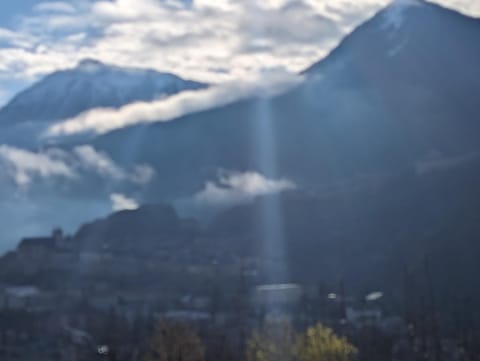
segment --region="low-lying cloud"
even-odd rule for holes
[[[62,160],[51,156],[45,153],[35,153],[18,148],[0,145],[0,178],[8,177],[12,179],[17,186],[26,187],[36,178],[67,178],[72,179],[76,177],[76,172]]]
[[[86,133],[103,134],[117,129],[142,123],[147,123],[167,121],[196,112],[224,105],[256,95],[268,96],[281,93],[300,83],[303,77],[280,70],[270,70],[259,74],[249,80],[230,82],[204,89],[192,91],[186,91],[168,98],[150,102],[139,102],[127,105],[119,109],[111,108],[101,108],[88,111],[77,116],[54,125],[48,129],[45,137],[55,137]]]
[[[135,199],[127,197],[126,195],[118,193],[115,193],[110,195],[110,199],[112,204],[112,210],[116,212],[126,210],[135,210],[139,208],[139,205]]]
[[[25,190],[35,181],[39,180],[46,181],[53,181],[66,180],[71,182],[80,181],[82,177],[95,176],[113,182],[123,182],[141,185],[149,184],[156,172],[148,165],[136,165],[129,169],[125,169],[116,164],[106,153],[100,152],[89,145],[78,146],[69,151],[56,148],[52,148],[42,151],[35,152],[6,145],[0,145],[0,180],[13,182],[13,184]]]
[[[276,180],[267,178],[261,174],[256,172],[248,172],[244,173],[236,172],[225,172],[219,176],[218,182],[207,182],[204,189],[195,195],[195,200],[202,203],[222,205],[223,204],[238,203],[248,201],[258,196],[278,193],[296,188],[295,184],[289,180],[283,179]]]
[[[79,146],[73,149],[73,153],[79,160],[81,165],[87,169],[93,170],[95,172],[103,176],[108,177],[119,180],[125,177],[125,172],[118,166],[113,161],[109,156],[104,153],[99,152],[95,150],[92,146],[86,145],[82,145],[84,146]]]

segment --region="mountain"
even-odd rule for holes
[[[390,177],[380,184],[317,195],[299,191],[291,191],[282,195],[258,197],[254,202],[228,208],[220,213],[205,227],[193,220],[179,216],[173,207],[163,204],[146,205],[134,210],[121,211],[83,225],[72,237],[54,238],[27,238],[16,251],[0,258],[0,280],[20,279],[24,282],[57,282],[62,290],[73,278],[77,282],[100,281],[122,288],[127,285],[172,286],[177,291],[185,285],[192,289],[205,286],[199,279],[210,281],[213,273],[218,281],[227,275],[237,276],[241,267],[252,267],[255,283],[292,281],[312,285],[320,283],[335,285],[343,279],[349,293],[360,294],[375,288],[400,299],[405,274],[411,275],[416,286],[422,287],[425,256],[429,261],[440,308],[448,307],[452,297],[473,297],[472,302],[480,301],[480,292],[474,286],[479,269],[480,245],[477,241],[480,236],[480,194],[477,190],[480,179],[480,161],[460,166],[453,173],[446,169],[419,178],[412,175]],[[280,233],[276,233],[275,248],[268,247],[263,220],[272,201],[277,208]],[[280,264],[287,271],[279,277],[268,273],[273,263]],[[25,273],[25,265],[39,267],[39,272]]]
[[[85,250],[96,250],[109,249],[115,252],[141,253],[142,251],[151,252],[159,247],[165,247],[166,242],[178,247],[182,242],[191,238],[193,233],[199,233],[199,227],[195,221],[180,218],[173,207],[162,204],[144,205],[137,210],[128,210],[115,213],[104,219],[100,219],[81,226],[74,236],[73,243],[79,248]]]
[[[480,61],[480,21],[426,2],[410,1],[395,3],[380,12],[349,35],[328,57],[305,71],[306,79],[303,84],[282,95],[271,98],[253,98],[215,109],[186,116],[171,122],[125,128],[99,137],[93,143],[121,162],[124,146],[134,141],[137,145],[129,161],[150,163],[157,169],[167,169],[158,184],[153,184],[149,195],[160,199],[190,196],[198,191],[222,169],[243,171],[256,170],[269,176],[287,178],[304,188],[315,188],[355,181],[360,177],[380,177],[385,174],[416,172],[417,165],[430,160],[439,161],[480,153],[480,146],[477,135],[480,129],[476,117],[480,92],[480,71],[477,65]],[[268,152],[275,153],[269,162],[262,162]]]
[[[46,77],[18,95],[0,111],[0,122],[4,123],[38,121],[44,121],[51,122],[72,117],[86,110],[99,107],[112,107],[117,108],[136,101],[151,101],[157,98],[173,95],[186,90],[198,89],[207,86],[205,84],[183,79],[175,75],[149,70],[111,66],[92,59],[87,59],[80,62],[76,68],[56,72]]]
[[[400,136],[411,135],[409,147],[422,152],[429,147],[438,152],[461,152],[467,147],[477,148],[478,142],[472,131],[479,129],[476,115],[479,109],[477,100],[480,95],[480,70],[477,65],[480,58],[480,46],[475,42],[480,34],[480,21],[423,1],[411,0],[395,2],[358,28],[341,43],[325,60],[315,64],[304,72],[309,76],[321,75],[337,89],[354,89],[379,101],[388,118],[394,119]]]
[[[18,134],[30,130],[37,133],[49,124],[72,117],[91,109],[101,107],[111,107],[116,108],[138,101],[151,101],[158,98],[174,95],[183,91],[204,88],[206,84],[184,79],[172,74],[143,69],[131,68],[123,68],[105,64],[93,59],[84,59],[75,68],[55,72],[47,76],[15,97],[4,107],[0,111],[0,127],[15,127],[8,132],[12,138],[17,138]],[[1,137],[8,141],[9,137]]]
[[[405,1],[394,3],[355,30],[325,59],[306,70],[304,83],[286,93],[272,97],[255,97],[221,107],[193,114],[168,122],[124,128],[92,139],[92,145],[126,169],[135,164],[152,165],[159,174],[141,196],[149,202],[187,200],[217,178],[220,171],[256,171],[270,178],[288,179],[311,197],[281,201],[293,270],[299,277],[344,274],[352,279],[357,275],[379,283],[388,279],[387,274],[398,274],[403,260],[420,264],[423,254],[434,254],[436,265],[449,264],[460,274],[476,274],[479,229],[476,224],[480,213],[478,191],[480,151],[478,113],[478,99],[480,95],[480,21],[426,2]],[[262,238],[257,229],[261,202],[236,208],[220,215],[208,230],[215,247],[226,247],[244,252],[255,252]],[[102,223],[89,226],[77,236],[96,243],[105,233],[116,239],[126,233],[125,245],[136,244],[133,235],[120,225],[130,223],[117,216],[111,223],[118,226],[118,232]],[[138,217],[130,229],[148,229]]]
[[[422,269],[423,256],[429,255],[439,281],[444,282],[441,292],[455,292],[455,286],[466,290],[477,272],[479,199],[475,184],[479,179],[480,144],[478,138],[480,127],[477,117],[480,92],[480,42],[480,21],[426,2],[410,1],[392,4],[355,30],[325,59],[306,70],[304,83],[284,94],[270,98],[255,98],[192,115],[167,123],[126,128],[101,136],[94,141],[95,147],[103,150],[115,157],[130,140],[137,139],[133,161],[150,163],[158,169],[169,169],[149,190],[148,197],[162,199],[188,198],[200,190],[223,169],[242,171],[254,170],[273,178],[289,179],[313,197],[280,200],[282,219],[289,264],[296,278],[309,279],[344,277],[359,287],[377,285],[381,289],[401,274],[404,266]],[[218,240],[214,247],[226,247],[241,253],[257,254],[261,249],[262,200],[252,205],[239,206],[220,215],[209,229],[210,235]],[[454,271],[445,272],[445,263]]]
[[[472,293],[471,286],[479,270],[477,260],[480,252],[478,219],[480,215],[480,198],[475,185],[480,179],[480,159],[472,164],[460,167],[453,173],[447,169],[420,178],[410,175],[389,178],[380,184],[314,195],[295,192],[284,194],[278,199],[280,226],[283,232],[283,241],[277,239],[278,247],[285,247],[285,259],[292,279],[312,282],[337,280],[343,276],[350,288],[370,288],[389,289],[398,282],[405,269],[421,273],[425,256],[429,258],[436,281],[441,287],[438,292]],[[235,206],[220,213],[207,228],[212,247],[224,247],[234,252],[252,257],[265,254],[263,223],[266,206],[273,199],[264,197],[250,204]]]

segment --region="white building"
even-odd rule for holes
[[[265,285],[257,286],[254,293],[254,303],[257,307],[264,308],[287,307],[298,305],[303,297],[303,288],[297,284],[273,284],[269,285]]]

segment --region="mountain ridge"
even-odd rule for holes
[[[183,79],[171,73],[162,73],[154,70],[129,67],[125,68],[106,64],[93,59],[84,59],[75,68],[57,71],[48,75],[30,87],[16,95],[9,103],[0,110],[0,122],[7,122],[9,117],[16,118],[25,121],[53,121],[72,117],[84,111],[97,107],[120,107],[136,101],[151,101],[161,96],[170,96],[185,90],[193,90],[205,87],[208,84]],[[38,112],[43,107],[48,107],[49,103],[60,105],[59,109],[49,109]],[[28,107],[29,113],[22,112]],[[76,98],[80,98],[80,102],[75,103]],[[59,102],[63,99],[64,103]]]
[[[182,117],[170,122],[128,127],[94,138],[91,144],[98,151],[108,155],[121,166],[148,164],[160,175],[134,195],[137,199],[150,202],[172,202],[191,199],[205,188],[206,182],[216,182],[220,171],[256,172],[270,179],[287,179],[305,192],[356,186],[366,183],[383,184],[383,178],[402,179],[407,176],[418,181],[423,176],[417,166],[432,159],[441,168],[444,162],[448,173],[457,173],[456,161],[480,152],[477,136],[480,126],[476,118],[477,100],[480,93],[480,76],[476,77],[480,60],[480,21],[431,4],[407,9],[403,23],[395,30],[396,35],[407,34],[410,41],[391,57],[388,52],[398,43],[385,28],[382,11],[347,37],[323,64],[333,64],[322,68],[322,76],[309,75],[304,83],[284,94],[274,97],[257,97]],[[275,152],[270,166],[260,161],[266,158],[264,152]],[[397,182],[391,189],[392,193],[402,191],[408,185]],[[470,182],[468,175],[464,175],[463,182]]]
[[[124,128],[99,137],[93,141],[95,146],[115,156],[133,134],[142,134],[142,146],[136,150],[136,160],[154,164],[156,168],[172,170],[161,180],[167,190],[161,197],[173,194],[194,174],[201,179],[189,183],[179,194],[185,197],[195,192],[220,169],[249,170],[269,173],[258,162],[258,150],[262,142],[258,138],[262,121],[260,114],[271,116],[271,132],[277,154],[276,174],[265,174],[270,177],[287,178],[302,186],[311,186],[350,178],[357,174],[414,171],[416,163],[433,153],[443,157],[460,156],[478,151],[477,135],[480,127],[475,120],[477,105],[476,99],[480,96],[480,48],[476,39],[480,37],[480,21],[430,3],[409,8],[402,26],[394,31],[410,36],[409,43],[391,58],[388,53],[396,42],[384,28],[384,13],[380,12],[352,33],[325,59],[319,63],[325,71],[319,78],[311,71],[303,84],[280,96],[265,99],[255,98],[183,117],[170,122]],[[171,163],[168,159],[183,159],[193,167],[187,170],[183,165]],[[467,34],[462,42],[447,33]],[[193,154],[187,151],[192,148],[199,150]],[[262,112],[267,103],[269,112]]]

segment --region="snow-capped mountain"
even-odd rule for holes
[[[121,181],[139,165],[148,165],[157,176],[140,188],[105,184],[102,172],[92,180],[70,181],[39,190],[38,212],[62,223],[68,217],[72,223],[84,221],[94,205],[100,208],[109,195],[118,191],[146,203],[161,201],[198,201],[196,195],[213,190],[215,197],[236,188],[217,179],[223,171],[253,172],[269,179],[286,180],[300,191],[321,196],[318,202],[300,201],[292,208],[280,212],[290,245],[287,254],[311,275],[332,274],[366,275],[376,282],[380,270],[404,268],[403,257],[420,257],[431,253],[443,269],[455,270],[448,275],[452,281],[461,265],[450,260],[464,260],[470,275],[478,274],[480,195],[477,188],[480,181],[480,125],[478,121],[480,92],[480,21],[423,1],[404,0],[396,2],[356,29],[325,59],[305,71],[306,82],[286,93],[272,98],[251,98],[170,121],[125,127],[92,139],[83,148],[84,167],[97,169],[99,162]],[[11,124],[43,124],[56,118],[65,118],[92,107],[121,105],[130,101],[149,99],[204,85],[184,81],[170,75],[108,67],[93,61],[85,61],[74,69],[54,74],[14,99],[0,114],[0,121]],[[262,240],[257,213],[267,208],[262,203],[238,208],[221,219],[221,225],[226,227],[226,235],[244,233],[246,240]],[[26,158],[27,164],[16,172],[20,182],[31,167],[42,173],[67,173],[58,162],[64,152],[80,150],[66,146],[39,155],[49,161],[46,168],[34,164],[40,158],[16,151],[9,158]],[[0,209],[0,229],[12,229],[12,211],[18,202],[16,197]],[[20,209],[24,220],[18,229],[36,226]],[[369,268],[351,267],[363,259]],[[224,229],[214,225],[212,230],[223,236]],[[18,127],[14,135],[29,134]],[[0,138],[14,139],[0,130]],[[394,264],[390,255],[401,255]],[[25,145],[31,145],[31,140],[24,136]],[[249,244],[239,243],[244,250]]]
[[[480,31],[480,20],[467,17],[457,12],[420,0],[404,0],[394,2],[354,31],[325,59],[311,66],[305,73],[340,77],[338,73],[343,73],[342,78],[349,86],[362,84],[368,86],[381,86],[391,91],[408,83],[417,87],[430,87],[432,91],[443,91],[452,86],[461,89],[476,83],[480,77],[480,69],[477,65],[480,58],[480,48],[477,44]]]
[[[270,179],[287,180],[299,190],[322,195],[320,208],[306,204],[292,214],[300,214],[299,229],[306,230],[303,239],[314,244],[311,235],[325,235],[325,239],[346,241],[344,249],[356,249],[351,254],[356,260],[370,255],[375,261],[396,251],[419,254],[416,240],[436,236],[445,227],[451,227],[452,241],[465,231],[463,247],[467,250],[478,243],[478,192],[475,187],[480,181],[479,107],[480,89],[480,21],[426,2],[403,1],[395,3],[356,29],[329,56],[306,71],[304,84],[282,95],[270,98],[251,98],[170,121],[126,127],[89,140],[90,145],[96,152],[114,175],[121,180],[138,165],[148,165],[157,175],[139,189],[133,185],[110,185],[100,176],[79,182],[54,183],[54,191],[40,189],[42,214],[56,215],[54,220],[69,218],[72,223],[85,221],[95,199],[102,207],[112,192],[126,194],[142,202],[198,200],[196,196],[212,189],[217,196],[231,189],[217,179],[220,171],[256,172]],[[136,71],[138,83],[124,74],[130,72],[87,61],[75,69],[51,75],[38,85],[18,97],[1,114],[12,112],[12,120],[20,122],[22,114],[41,115],[42,105],[53,112],[80,97],[84,109],[92,106],[121,104],[121,94],[130,94],[130,99],[161,96],[165,90],[163,76],[159,93],[145,86],[155,77]],[[0,226],[10,229],[15,199],[0,209]],[[235,215],[228,229],[247,229],[248,223],[238,223]],[[83,80],[76,87],[66,81],[52,81],[64,77]],[[37,108],[17,107],[28,97]],[[244,214],[252,217],[252,227],[257,226],[255,213],[248,208]],[[467,214],[475,215],[465,228],[461,222]],[[108,101],[102,100],[104,86],[110,89]],[[424,242],[427,251],[436,249],[428,238]],[[24,215],[21,227],[35,223]],[[309,272],[319,263],[316,256],[308,267]],[[40,91],[44,83],[53,84],[50,90]],[[58,164],[51,162],[47,165],[58,173]],[[31,167],[37,158],[29,157],[27,166]],[[20,168],[17,172],[20,177],[29,170]],[[31,139],[24,138],[24,143],[31,146]],[[285,219],[290,220],[292,215],[285,212]],[[68,153],[68,144],[60,149]],[[254,234],[247,239],[261,239]],[[404,229],[416,231],[406,235]]]
[[[74,68],[53,73],[19,94],[0,111],[0,125],[39,122],[52,122],[71,117],[90,109],[100,107],[119,107],[137,101],[151,101],[158,98],[173,95],[183,91],[204,88],[206,84],[183,79],[173,74],[156,72],[158,71],[133,68],[123,68],[104,64],[95,60],[87,59],[82,61]]]
[[[292,180],[297,184],[308,186],[335,182],[362,175],[385,174],[414,169],[417,163],[435,154],[439,161],[480,152],[478,137],[480,126],[476,118],[480,93],[480,21],[424,1],[405,1],[392,4],[355,30],[326,58],[305,71],[305,83],[289,92],[270,100],[268,115],[273,119],[269,133],[274,142],[276,174],[267,174]],[[125,144],[135,137],[141,137],[142,141],[135,153],[135,161],[151,164],[157,169],[169,169],[168,174],[162,174],[162,185],[151,188],[155,193],[163,192],[162,197],[171,196],[179,192],[183,197],[198,192],[205,182],[220,169],[255,170],[262,174],[266,171],[259,162],[262,146],[259,142],[259,134],[265,134],[264,125],[266,113],[262,108],[262,99],[250,99],[164,123],[126,128],[98,137],[93,143],[119,161]]]

